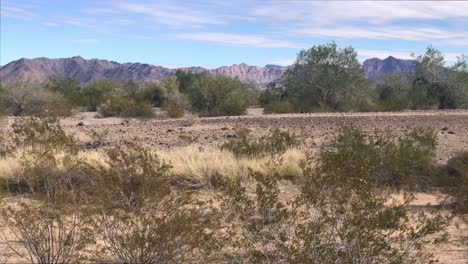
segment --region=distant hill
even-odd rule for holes
[[[363,64],[363,70],[366,77],[367,78],[375,80],[378,80],[379,77],[385,74],[396,73],[402,73],[411,75],[415,73],[415,66],[416,60],[406,60],[398,59],[390,56],[383,60],[376,58],[365,60]]]
[[[15,80],[18,78],[26,78],[32,81],[44,81],[50,76],[59,76],[68,78],[72,78],[83,84],[96,79],[110,79],[118,81],[125,81],[132,80],[140,84],[146,82],[162,80],[175,74],[176,69],[172,69],[148,64],[136,63],[119,63],[111,61],[96,59],[86,60],[79,56],[69,58],[53,59],[41,57],[42,58],[28,59],[24,58],[8,63],[0,68],[0,83],[7,83]],[[208,72],[214,74],[220,74],[231,77],[254,82],[258,87],[263,87],[268,83],[273,81],[277,82],[281,80],[283,74],[288,67],[273,65],[267,65],[263,67],[251,66],[244,63],[228,66],[224,66],[214,69],[207,69],[200,67],[190,67],[180,68],[186,71],[200,73]],[[411,60],[402,60],[391,57],[381,60],[376,58],[365,60],[362,67],[366,77],[375,80],[382,74],[398,72],[410,73],[414,73],[414,68],[415,62]]]
[[[95,59],[86,60],[78,56],[77,57],[57,59],[42,58],[28,59],[23,58],[9,63],[0,68],[0,82],[7,83],[17,79],[18,77],[27,78],[32,81],[44,81],[50,76],[59,76],[74,79],[81,83],[85,83],[97,79],[110,79],[118,81],[125,81],[132,80],[138,83],[143,83],[153,81],[162,80],[175,74],[176,70],[154,65],[137,63],[119,63],[111,61]],[[250,66],[243,63],[238,65],[225,66],[210,70],[199,67],[192,67],[180,68],[187,71],[200,73],[209,72],[215,74],[220,74],[239,79],[252,81],[259,86],[264,86],[270,82],[279,80],[287,68],[270,64],[264,67]]]

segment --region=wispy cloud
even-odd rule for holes
[[[249,14],[268,23],[275,25],[283,32],[291,36],[312,37],[323,37],[341,39],[391,39],[421,42],[428,42],[445,43],[449,45],[466,46],[468,42],[466,37],[468,33],[468,2],[458,1],[339,1],[332,2],[319,1],[282,1],[278,2],[270,2],[266,5],[253,6]],[[441,21],[450,25],[442,25]]]
[[[39,17],[39,15],[35,13],[22,8],[11,6],[0,5],[0,13],[1,17],[7,17],[19,19],[31,19]]]
[[[280,40],[275,40],[267,37],[254,35],[235,34],[223,33],[199,32],[201,33],[182,33],[171,35],[177,39],[186,40],[207,42],[230,45],[237,46],[245,46],[261,48],[301,48],[305,46],[288,41]]]
[[[76,43],[87,44],[98,43],[99,41],[98,39],[92,38],[85,38],[81,39],[77,39],[71,40],[71,42]]]
[[[251,15],[257,16],[269,19],[296,21],[307,23],[311,22],[318,23],[333,23],[341,21],[354,21],[359,20],[374,23],[388,22],[398,20],[441,20],[459,18],[468,16],[468,2],[458,1],[371,1],[277,1],[266,4],[259,5],[251,9]]]
[[[55,27],[59,25],[58,23],[47,21],[43,21],[39,23],[42,25],[43,25],[51,27]]]
[[[453,32],[437,28],[429,27],[394,27],[392,26],[368,27],[346,26],[342,27],[336,26],[337,27],[305,28],[301,28],[292,30],[291,33],[302,36],[327,37],[342,39],[395,39],[413,41],[450,41],[462,45],[468,45],[466,41],[467,32]]]
[[[10,22],[18,19],[44,26],[42,30],[66,29],[74,34],[70,37],[64,37],[64,41],[71,43],[97,43],[109,37],[116,37],[138,43],[155,43],[162,40],[166,43],[179,41],[194,41],[202,43],[212,43],[227,46],[273,49],[278,48],[288,48],[272,55],[271,64],[290,65],[294,60],[291,50],[311,47],[303,43],[315,44],[333,41],[348,43],[361,48],[358,52],[361,59],[375,57],[384,58],[390,55],[401,58],[409,59],[411,51],[421,51],[422,47],[430,43],[444,51],[464,51],[468,45],[468,2],[460,1],[284,1],[273,0],[257,1],[240,0],[235,2],[211,0],[184,1],[158,0],[121,0],[77,1],[72,5],[65,1],[14,0],[2,0],[0,11],[3,21]],[[447,60],[454,60],[456,53],[446,53]]]
[[[173,26],[198,27],[206,25],[218,25],[225,24],[225,22],[215,14],[211,13],[207,13],[200,11],[187,8],[182,5],[177,5],[169,3],[161,3],[155,4],[132,2],[114,2],[109,4],[113,9],[115,11],[145,15],[152,21],[161,24]]]
[[[289,58],[278,58],[274,59],[269,63],[276,65],[284,66],[288,66],[294,64],[295,60],[295,58],[291,58],[293,57]]]

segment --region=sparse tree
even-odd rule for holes
[[[369,86],[363,74],[360,63],[357,59],[357,52],[351,47],[340,49],[335,43],[330,44],[314,46],[307,50],[300,51],[293,66],[286,71],[284,78],[284,84],[286,88],[287,96],[289,100],[295,104],[297,111],[308,112],[318,109],[337,111],[343,111],[352,109],[354,103],[366,95]]]
[[[176,70],[176,75],[175,75],[177,79],[180,84],[180,91],[181,93],[185,93],[195,82],[201,78],[202,78],[202,75],[197,73],[194,73],[179,69]]]
[[[416,57],[416,78],[413,83],[413,87],[410,92],[410,96],[413,103],[413,108],[437,108],[441,109],[466,107],[467,103],[467,98],[468,85],[466,79],[466,72],[464,69],[463,55],[459,62],[450,69],[445,67],[445,60],[441,52],[429,45],[424,55],[420,55]]]
[[[122,91],[123,89],[122,85],[116,81],[100,79],[101,80],[95,80],[93,81],[83,88],[82,93],[85,101],[85,105],[89,111],[97,111],[98,106],[108,99],[111,95],[113,93],[117,91]]]
[[[52,116],[69,116],[72,112],[72,105],[60,94],[45,89],[40,85],[25,81],[17,81],[4,86],[3,103],[8,113],[14,116],[28,115],[43,116],[51,115]]]
[[[83,100],[81,92],[81,88],[78,82],[70,78],[65,78],[56,76],[54,77],[49,77],[48,81],[45,83],[44,87],[49,90],[63,95],[66,98],[72,103],[76,105],[80,105],[83,104]]]
[[[210,75],[205,75],[199,80],[187,91],[193,110],[202,114],[211,116],[226,115],[240,115],[245,114],[247,107],[251,103],[255,88],[251,83],[246,83],[239,80],[220,75]]]

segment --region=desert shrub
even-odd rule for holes
[[[276,84],[276,83],[272,82],[267,84],[266,89],[261,91],[259,95],[258,101],[260,105],[265,107],[268,104],[274,101],[278,102],[282,100],[286,97],[286,93],[283,87]]]
[[[344,128],[338,137],[335,150],[330,152],[329,155],[335,155],[343,160],[348,159],[359,159],[366,163],[366,166],[372,169],[369,180],[378,185],[382,185],[399,187],[426,188],[431,184],[430,179],[432,177],[435,167],[434,157],[437,140],[435,131],[431,129],[417,128],[403,135],[399,136],[393,135],[389,133],[385,133],[376,139],[366,139],[361,131],[353,128]]]
[[[228,233],[229,240],[225,240],[226,246],[235,248],[228,256],[231,262],[243,263],[413,263],[417,260],[427,262],[430,255],[423,254],[425,245],[437,242],[443,237],[443,230],[449,219],[438,214],[411,213],[409,207],[412,196],[408,194],[403,201],[391,200],[383,194],[368,180],[373,171],[366,161],[351,153],[341,156],[324,149],[317,158],[309,157],[303,168],[305,180],[301,193],[292,200],[283,202],[280,197],[282,193],[278,185],[279,175],[252,172],[251,176],[255,181],[254,193],[249,192],[249,188],[238,181],[228,185],[223,193],[222,209],[229,216]]]
[[[88,111],[97,111],[97,108],[114,94],[119,92],[123,92],[123,85],[115,81],[102,79],[100,80],[95,80],[91,82],[82,89],[81,92],[84,101],[84,105]]]
[[[337,150],[338,152],[323,151],[318,158],[305,166],[304,171],[306,182],[303,188],[301,197],[303,203],[317,210],[314,217],[304,224],[299,224],[297,231],[300,239],[306,241],[303,248],[307,254],[297,254],[299,262],[312,262],[315,254],[322,258],[334,260],[339,263],[364,263],[368,262],[389,263],[399,263],[412,262],[420,257],[417,253],[424,245],[437,241],[439,238],[429,240],[428,236],[440,232],[448,222],[447,218],[437,213],[433,215],[429,213],[412,214],[409,210],[409,204],[412,199],[410,194],[405,195],[403,202],[398,202],[382,195],[372,182],[372,176],[375,172],[366,159],[355,153]],[[310,255],[309,250],[315,253]],[[318,231],[320,235],[313,234]]]
[[[180,93],[173,93],[168,95],[165,102],[163,106],[163,108],[167,113],[169,117],[174,118],[178,118],[183,117],[184,113],[187,108],[189,108],[189,103],[188,98],[184,95]]]
[[[145,99],[150,101],[153,106],[156,107],[162,107],[167,97],[167,90],[165,86],[158,82],[153,82],[155,83],[150,83],[148,84],[139,91],[138,96],[141,100]]]
[[[13,124],[13,140],[16,146],[21,148],[18,167],[7,176],[6,183],[4,187],[10,196],[16,196],[20,200],[14,203],[2,202],[2,207],[0,215],[6,224],[7,231],[14,239],[6,239],[6,245],[14,254],[31,263],[64,263],[77,262],[85,258],[85,250],[87,246],[93,243],[91,220],[87,211],[83,209],[85,199],[84,188],[90,183],[84,181],[86,177],[84,161],[77,156],[77,147],[75,138],[66,135],[57,123],[47,120],[33,118]]]
[[[165,263],[196,262],[208,256],[214,244],[212,240],[211,223],[217,220],[210,211],[200,209],[200,204],[194,203],[191,198],[183,194],[173,195],[170,187],[169,166],[159,159],[157,155],[147,149],[133,145],[122,148],[113,148],[105,151],[105,164],[94,164],[94,173],[97,186],[96,193],[97,207],[100,212],[96,223],[104,243],[101,252],[109,254],[113,262],[126,263]]]
[[[269,134],[258,139],[254,139],[251,135],[249,130],[245,129],[239,132],[237,138],[233,138],[226,142],[221,145],[221,149],[225,149],[230,151],[234,153],[237,157],[245,156],[252,157],[266,155],[282,154],[288,149],[292,147],[298,143],[295,136],[286,131],[282,131],[278,129],[272,130]]]
[[[251,177],[255,180],[254,195],[250,195],[247,190],[246,186],[241,184],[241,181],[233,181],[223,192],[221,208],[229,217],[227,228],[227,235],[229,239],[225,241],[226,245],[235,249],[226,256],[231,262],[238,263],[288,263],[288,245],[297,241],[292,241],[294,233],[294,228],[293,221],[288,221],[293,219],[292,210],[288,210],[287,204],[280,201],[279,196],[280,192],[276,175],[265,175],[261,173],[251,171]]]
[[[154,116],[154,113],[150,105],[146,102],[140,102],[125,96],[113,95],[98,107],[98,113],[104,117],[127,117],[146,118],[150,118]]]
[[[343,111],[356,110],[351,103],[359,98],[367,95],[370,85],[364,76],[355,50],[351,47],[341,49],[334,43],[314,46],[307,50],[303,50],[298,53],[296,61],[284,74],[284,82],[286,99],[294,104],[297,112],[310,112],[318,109],[330,111]]]
[[[194,73],[186,71],[179,69],[177,69],[175,75],[180,85],[179,89],[181,93],[185,93],[194,83],[202,78],[202,74]]]
[[[187,120],[188,126],[193,126],[198,125],[200,124],[200,120],[198,116],[198,114],[194,114],[190,113],[187,116]]]
[[[169,95],[179,93],[179,89],[180,85],[176,77],[170,77],[163,80],[164,81],[149,83],[139,91],[137,97],[141,100],[146,100],[150,101],[153,106],[158,107],[163,107],[167,100]]]
[[[410,103],[408,96],[408,93],[411,87],[408,81],[406,81],[410,78],[401,74],[386,74],[388,75],[381,76],[381,80],[377,83],[376,89],[378,110],[386,111],[403,110],[408,108]]]
[[[435,176],[434,181],[434,185],[441,188],[444,192],[448,194],[454,199],[454,203],[453,203],[455,211],[461,213],[468,213],[468,195],[466,191],[468,188],[468,151],[464,151],[456,155],[448,160],[447,164],[442,167],[439,173]]]
[[[124,82],[122,88],[126,95],[131,98],[134,99],[138,99],[138,94],[140,90],[140,89],[139,85],[134,82],[133,80],[129,80],[129,81]]]
[[[49,77],[48,81],[45,83],[44,87],[49,90],[53,92],[58,93],[62,95],[70,102],[75,105],[81,105],[84,103],[83,96],[81,93],[81,88],[76,80],[70,78],[66,78],[55,76],[53,77]]]
[[[468,100],[468,71],[466,67],[466,57],[462,55],[458,58],[458,62],[450,68],[445,67],[445,60],[443,54],[439,51],[431,46],[429,46],[424,54],[416,57],[416,77],[413,82],[413,86],[409,93],[412,108],[417,109],[433,109],[431,108],[445,109],[462,108],[467,106]]]
[[[247,108],[252,99],[255,88],[252,84],[243,82],[237,79],[232,79],[228,77],[220,75],[213,75],[207,74],[196,80],[185,93],[188,95],[192,108],[196,112],[198,112],[202,115],[212,116],[227,115],[240,115],[245,114]]]
[[[272,101],[265,105],[264,108],[263,112],[267,114],[277,113],[278,114],[287,113],[291,113],[295,112],[295,109],[293,104],[287,101]]]
[[[64,97],[60,94],[48,90],[39,85],[24,81],[18,81],[4,86],[3,103],[8,114],[16,116],[22,116],[26,115],[37,116],[68,116],[72,114],[72,104]]]

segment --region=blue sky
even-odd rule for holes
[[[313,45],[335,41],[340,47],[351,46],[357,49],[360,60],[373,57],[384,58],[390,55],[400,58],[409,58],[412,52],[420,55],[430,43],[444,53],[449,63],[462,53],[468,54],[468,2],[458,1],[414,1],[410,2],[396,1],[361,2],[355,1],[221,1],[217,0],[195,1],[96,0],[1,0],[1,17],[0,64],[4,65],[9,62],[24,57],[29,58],[42,57],[59,58],[79,55],[87,59],[94,58],[106,59],[121,62],[141,62],[169,67],[198,66],[210,68],[241,63],[262,66],[266,64],[288,65],[293,62],[298,51]]]

